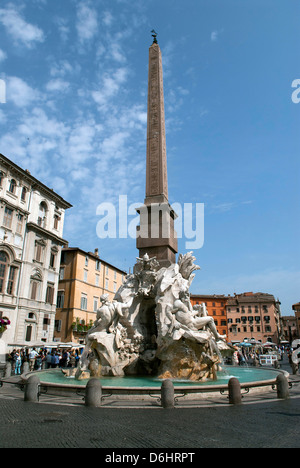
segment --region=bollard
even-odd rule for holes
[[[297,375],[298,373],[298,369],[299,365],[295,363],[292,363],[292,371],[293,375]]]
[[[5,372],[5,378],[7,378],[11,377],[12,370],[12,366],[10,362],[8,362],[6,363]]]
[[[163,381],[161,388],[161,404],[163,408],[174,408],[174,386],[171,380],[168,379]]]
[[[35,402],[39,401],[39,391],[40,381],[37,375],[31,375],[28,379],[25,385],[25,388],[24,401]]]
[[[283,375],[285,374],[279,374],[277,377],[276,381],[277,391],[277,395],[278,399],[288,399],[289,397],[289,384],[287,378]]]
[[[235,405],[242,404],[241,388],[239,380],[236,378],[231,378],[228,383],[229,399],[229,403]]]
[[[85,406],[92,407],[100,407],[102,403],[102,388],[100,380],[97,378],[91,378],[88,382],[86,386],[85,397]]]
[[[29,363],[26,361],[25,361],[22,366],[22,373],[24,374],[29,373]]]

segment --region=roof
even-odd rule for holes
[[[51,198],[61,205],[65,209],[73,207],[70,203],[65,200],[58,194],[54,190],[50,188],[45,185],[40,181],[33,176],[31,174],[28,170],[25,170],[20,167],[1,153],[0,154],[0,160],[4,165],[8,165],[10,166],[23,177],[30,181],[33,186],[36,185]]]
[[[110,266],[115,269],[126,275],[128,274],[125,270],[121,270],[121,269],[108,262],[107,261],[100,258],[99,255],[92,252],[87,252],[78,247],[64,247],[62,250],[62,252],[76,252],[76,251],[84,255],[84,256],[88,256],[96,260],[98,260],[105,264]]]
[[[249,293],[237,294],[233,297],[229,297],[227,305],[249,304],[256,303],[264,303],[266,302],[273,303],[277,302],[274,297],[273,295],[265,293],[257,292],[259,293]]]

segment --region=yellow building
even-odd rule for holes
[[[96,314],[100,304],[100,298],[102,294],[108,294],[111,301],[121,285],[127,273],[100,259],[97,248],[94,252],[86,252],[78,248],[67,248],[62,249],[56,311],[54,339],[58,341],[68,342],[72,341],[80,344],[84,343],[87,330],[92,325],[96,318]]]

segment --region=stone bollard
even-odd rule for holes
[[[8,362],[6,363],[5,372],[5,376],[3,377],[7,378],[11,377],[12,370],[12,366],[10,362]]]
[[[25,361],[22,366],[22,373],[24,374],[29,373],[29,363],[26,361]]]
[[[275,359],[274,364],[274,368],[279,369],[280,367],[280,365],[277,359],[276,361]]]
[[[102,388],[100,380],[97,378],[91,378],[88,382],[86,386],[85,397],[85,406],[92,407],[100,407],[102,403]]]
[[[164,408],[174,408],[174,386],[171,380],[168,379],[163,381],[161,388],[161,406]]]
[[[277,391],[277,395],[278,399],[288,399],[289,397],[289,384],[287,379],[282,373],[278,375],[276,381]]]
[[[231,378],[228,383],[229,399],[229,403],[235,405],[242,404],[241,387],[239,380],[236,378]]]
[[[39,401],[39,391],[40,381],[37,375],[31,375],[27,380],[25,387],[24,401],[35,402]]]
[[[299,365],[295,363],[292,363],[292,371],[293,375],[297,375],[298,373],[298,371]]]

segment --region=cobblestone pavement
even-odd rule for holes
[[[81,399],[67,400],[42,396],[39,403],[23,402],[23,394],[19,389],[7,384],[0,388],[0,448],[103,448],[99,455],[105,457],[111,448],[116,454],[123,453],[123,449],[143,449],[152,450],[175,449],[182,452],[206,448],[226,447],[231,448],[263,447],[268,448],[299,448],[300,406],[300,383],[294,383],[288,400],[277,400],[276,392],[254,397],[245,396],[242,405],[236,406],[229,405],[224,401],[224,397],[198,402],[183,403],[173,409],[164,409],[153,403],[141,405],[137,408],[120,406],[119,402],[112,402],[100,408],[86,408]],[[291,376],[291,380],[299,381],[299,376]]]

